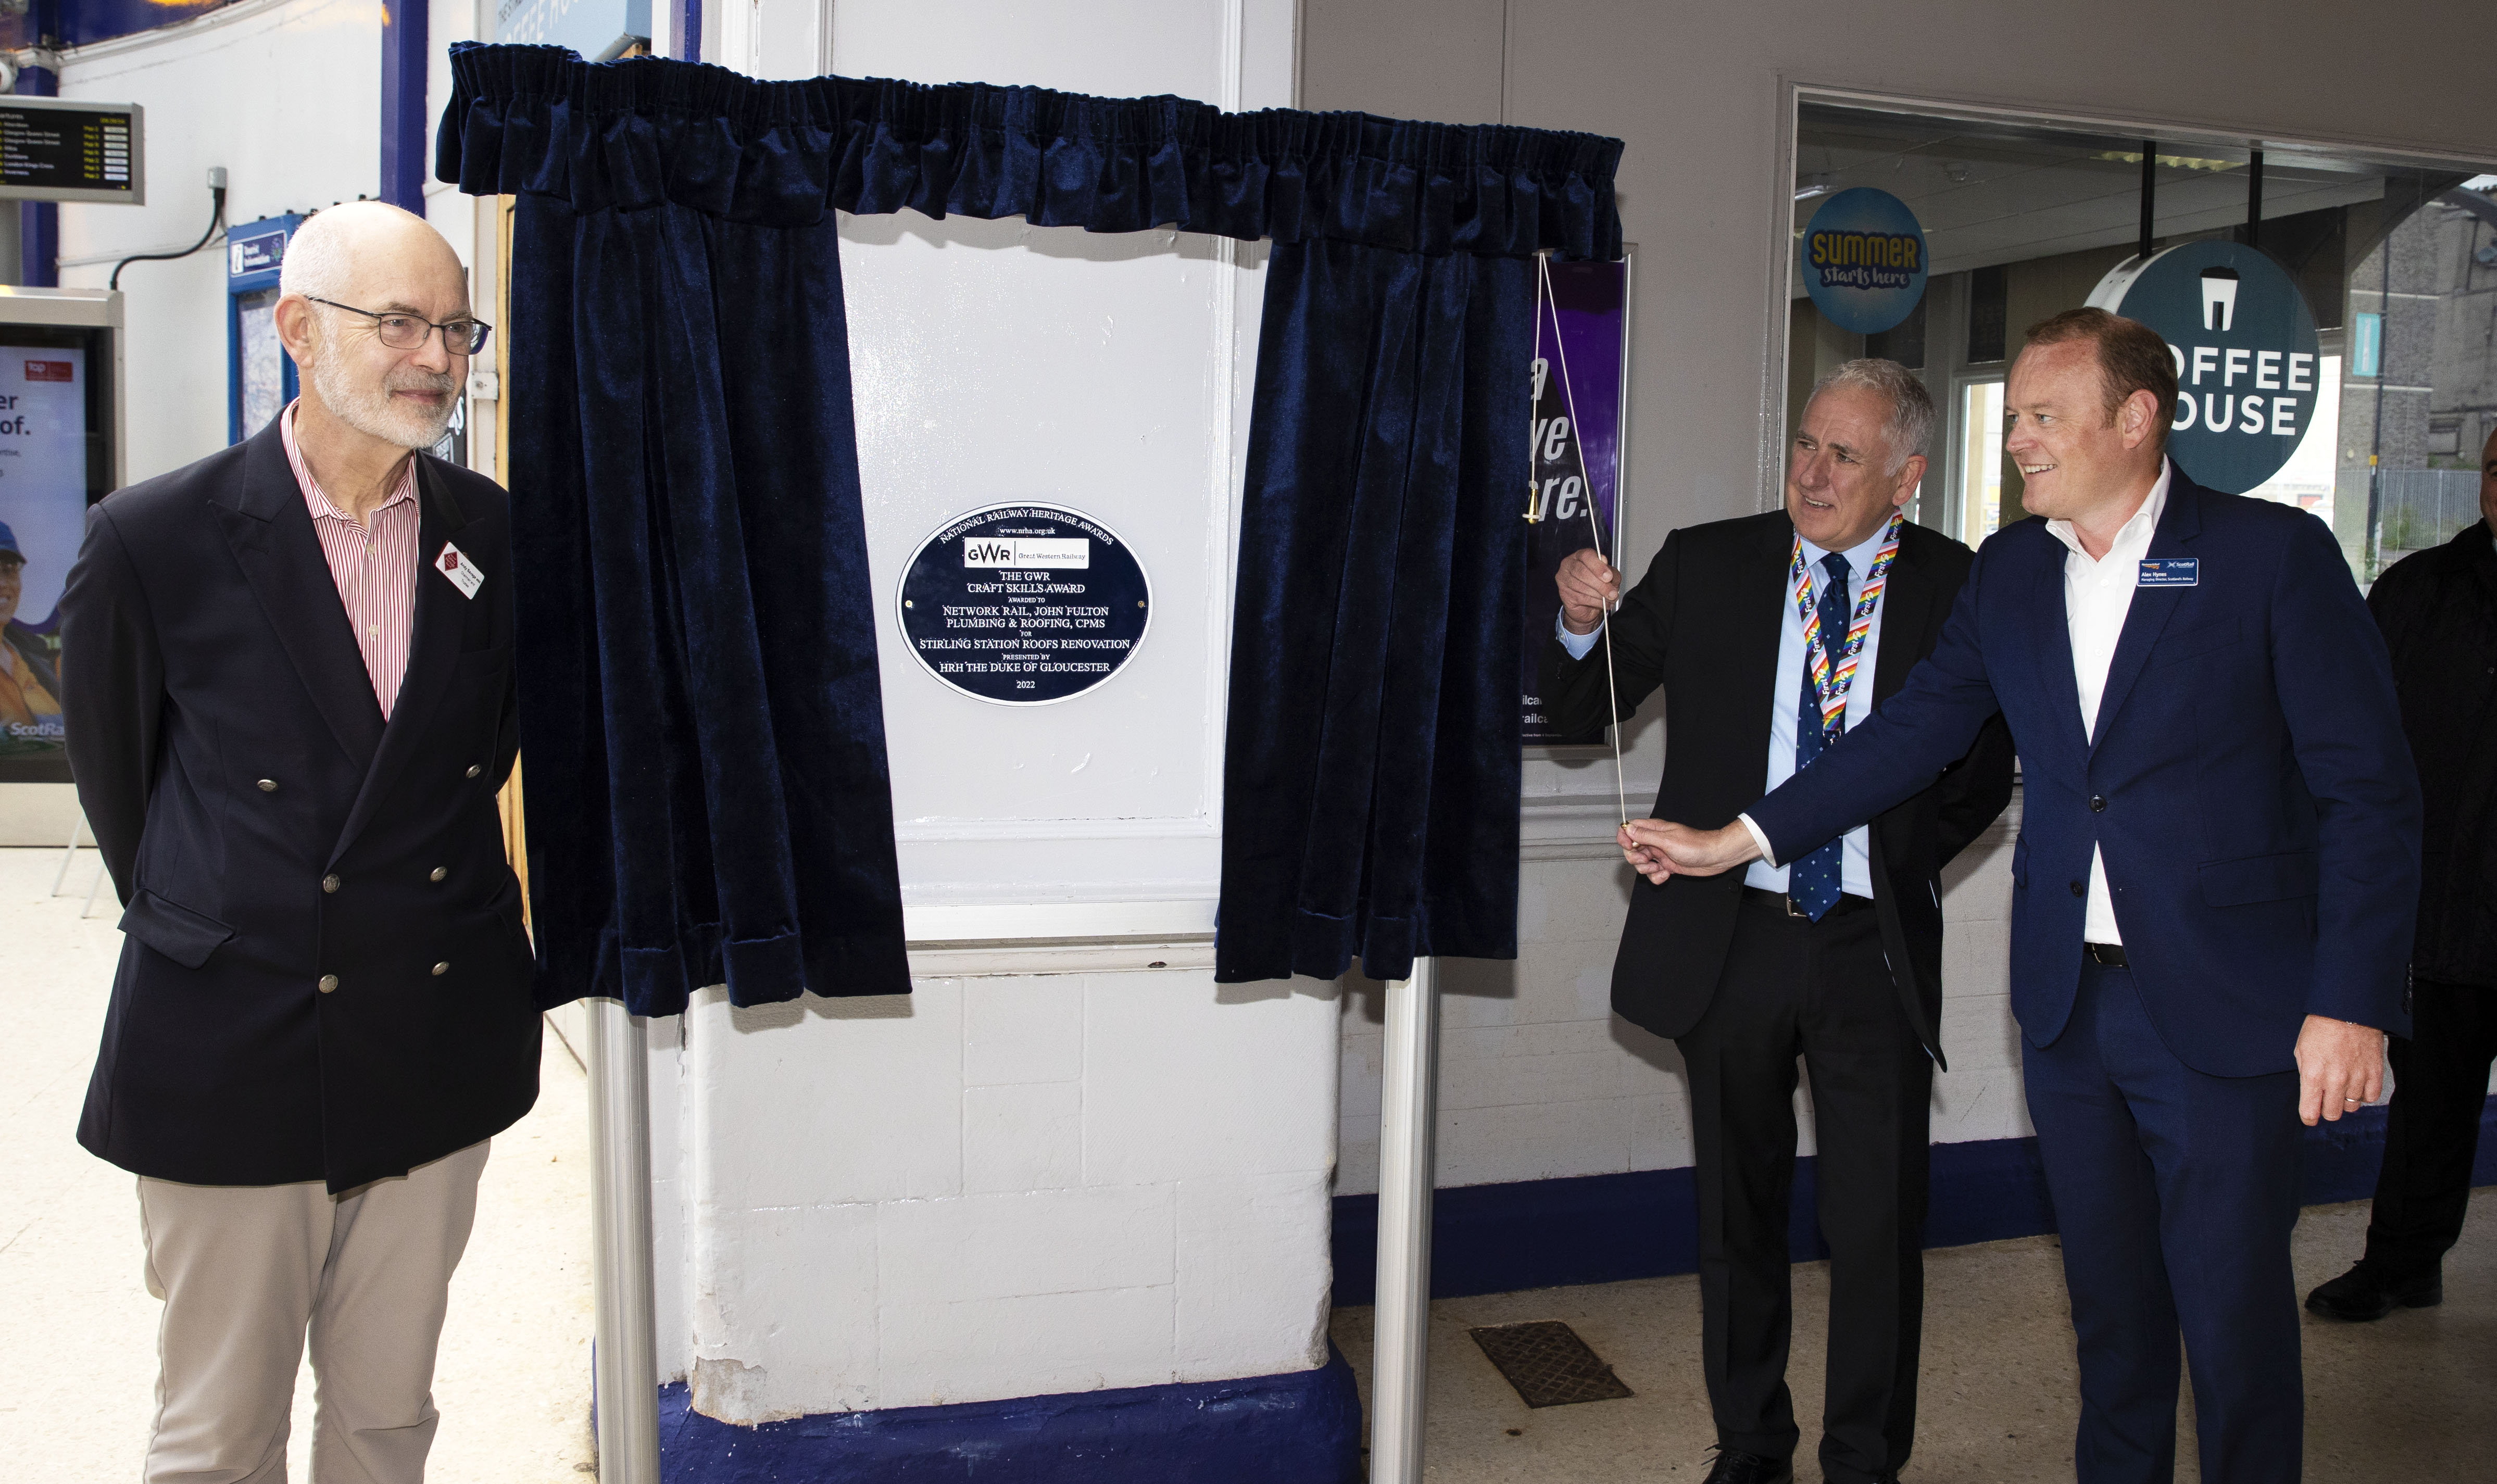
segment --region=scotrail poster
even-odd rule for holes
[[[81,538],[88,492],[85,351],[80,347],[0,345],[0,780],[68,779],[60,710],[58,601]]]
[[[1570,553],[1594,547],[1617,566],[1627,380],[1627,319],[1632,262],[1628,252],[1613,263],[1545,261],[1538,272],[1538,309],[1533,361],[1533,439],[1524,514],[1530,533],[1523,641],[1524,742],[1530,746],[1601,743],[1604,731],[1566,735],[1549,724],[1539,693],[1542,662],[1558,617],[1557,568]]]

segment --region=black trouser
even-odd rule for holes
[[[2396,1087],[2388,1108],[2386,1147],[2367,1234],[2365,1255],[2369,1262],[2404,1279],[2436,1270],[2462,1231],[2492,1060],[2497,1058],[2497,988],[2417,980],[2413,987],[2413,1038],[2391,1038],[2387,1052]]]
[[[1905,1464],[1912,1442],[1922,1304],[1921,1238],[1927,1196],[1931,1060],[1909,1024],[1884,959],[1876,911],[1852,897],[1817,924],[1787,916],[1777,899],[1746,889],[1726,964],[1707,1013],[1678,1043],[1689,1069],[1695,1136],[1704,1366],[1720,1441],[1725,1448],[1784,1459],[1793,1454],[1799,1436],[1785,1376],[1790,1332],[1789,1203],[1797,1135],[1791,1103],[1800,1054],[1810,1071],[1817,1132],[1819,1225],[1831,1251],[1829,1334],[1821,1466],[1832,1484],[1874,1480]]]

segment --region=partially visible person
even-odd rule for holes
[[[60,716],[60,682],[46,647],[34,631],[16,619],[16,613],[22,594],[22,575],[26,560],[11,527],[0,522],[0,726],[40,728],[47,719]]]
[[[2397,1307],[2431,1307],[2443,1301],[2441,1259],[2461,1235],[2493,1059],[2497,1061],[2497,430],[2481,452],[2480,521],[2443,546],[2410,554],[2382,573],[2367,599],[2389,648],[2405,729],[2418,766],[2424,805],[2420,903],[2413,958],[2413,1034],[2392,1039],[2387,1053],[2394,1077],[2385,1151],[2362,1257],[2349,1272],[2315,1288],[2305,1305],[2320,1315],[2355,1321],[2378,1320]]]
[[[516,754],[508,505],[492,481],[429,458],[483,337],[457,255],[424,219],[377,202],[320,212],[289,243],[274,318],[283,345],[302,369],[302,396],[245,443],[115,493],[95,507],[64,597],[67,742],[79,797],[123,902],[125,943],[78,1137],[90,1152],[135,1174],[148,1290],[163,1300],[156,1409],[142,1474],[149,1484],[258,1484],[284,1479],[292,1393],[307,1342],[318,1389],[311,1452],[313,1484],[420,1484],[438,1420],[429,1391],[451,1278],[467,1242],[490,1140],[528,1111],[537,1093],[541,1024],[530,995],[533,965],[494,801]]]

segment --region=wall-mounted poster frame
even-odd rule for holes
[[[1549,257],[1538,273],[1535,347],[1530,372],[1533,379],[1533,435],[1524,518],[1529,521],[1527,584],[1522,603],[1523,742],[1531,750],[1564,755],[1605,745],[1604,729],[1584,735],[1566,734],[1547,724],[1539,695],[1541,667],[1558,616],[1557,568],[1571,553],[1596,547],[1618,569],[1623,536],[1622,515],[1629,385],[1628,326],[1636,245],[1627,242],[1619,262],[1574,262]]]
[[[58,594],[82,540],[86,509],[119,487],[124,460],[120,414],[122,296],[108,291],[0,287],[0,523],[9,533],[0,559],[0,783],[72,781],[59,718],[57,677],[60,663]]]

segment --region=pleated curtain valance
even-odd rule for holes
[[[1390,120],[1358,113],[1274,110],[1235,114],[1181,98],[1106,99],[1027,87],[841,78],[765,82],[715,67],[647,58],[590,65],[562,47],[463,45],[452,47],[453,95],[439,127],[439,175],[469,193],[559,197],[579,213],[677,203],[721,220],[774,226],[807,226],[830,210],[1004,218],[1108,233],[1168,227],[1242,239],[1332,240],[1431,254],[1618,258],[1622,235],[1611,185],[1621,141],[1578,133]]]

